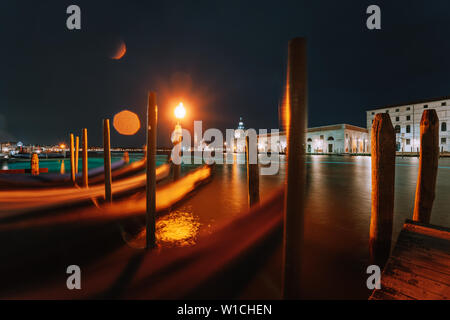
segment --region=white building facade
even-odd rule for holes
[[[443,97],[443,98],[414,102],[406,104],[393,105],[366,111],[367,121],[367,128],[370,136],[373,120],[377,113],[388,113],[396,132],[396,139],[397,151],[410,152],[418,152],[420,149],[420,122],[424,110],[431,109],[435,109],[439,119],[439,142],[440,150],[446,152],[450,151],[450,134],[448,127],[450,120],[450,97]]]
[[[307,153],[330,154],[361,153],[370,153],[370,147],[368,131],[367,129],[347,124],[338,124],[334,125],[308,128],[305,144]],[[279,132],[279,139],[271,134],[260,134],[258,137],[258,151],[263,152],[275,151],[283,154],[286,150],[286,132]]]

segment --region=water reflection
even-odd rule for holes
[[[177,210],[161,217],[156,222],[156,240],[159,245],[168,246],[189,246],[194,245],[201,225],[198,218],[192,212],[192,206],[188,211],[189,207],[186,207],[182,210]]]
[[[307,186],[305,228],[304,270],[305,298],[330,299],[356,298],[367,299],[370,291],[366,288],[368,255],[368,247],[371,207],[371,157],[332,156],[308,156],[306,160]],[[215,179],[186,203],[199,218],[203,228],[246,212],[248,205],[246,182],[246,165],[237,165],[236,160],[234,165],[215,166]],[[395,203],[393,241],[395,242],[405,220],[412,217],[418,166],[418,158],[396,158]],[[435,201],[433,208],[431,223],[446,226],[450,226],[450,216],[448,212],[450,201],[448,194],[450,187],[450,158],[440,158]],[[285,157],[281,155],[279,174],[271,176],[260,176],[260,195],[263,200],[277,187],[285,182]],[[275,271],[271,276],[273,282],[280,286],[279,273],[281,259],[273,262]],[[259,292],[253,292],[247,298],[260,298]]]

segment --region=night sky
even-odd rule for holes
[[[61,1],[40,1],[2,0],[0,4],[0,37],[2,41],[0,56],[0,140],[12,140],[35,144],[54,144],[68,140],[70,131],[81,135],[81,128],[88,127],[90,145],[101,145],[102,118],[111,118],[124,108],[136,112],[144,122],[148,90],[155,90],[158,95],[159,116],[158,145],[169,146],[169,134],[174,124],[173,109],[182,100],[189,111],[183,125],[189,127],[193,120],[203,120],[203,127],[235,128],[241,115],[247,128],[278,128],[278,106],[283,94],[288,40],[297,36],[308,37],[309,105],[309,126],[347,123],[365,127],[365,111],[372,107],[450,95],[450,5],[449,1],[276,1]],[[146,138],[143,128],[134,136],[121,136],[112,128],[112,146],[142,146]],[[366,28],[366,9],[371,3],[381,6],[382,30],[371,31]],[[76,3],[81,9],[82,30],[71,31],[66,28],[66,7]],[[126,42],[127,54],[118,62],[109,58],[120,40]]]

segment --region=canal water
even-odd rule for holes
[[[307,186],[305,228],[305,243],[302,272],[303,284],[303,297],[309,299],[367,299],[370,293],[366,286],[368,259],[368,248],[371,202],[371,157],[331,156],[307,156]],[[163,246],[195,246],[197,236],[201,231],[212,232],[214,226],[243,214],[248,208],[246,181],[246,165],[237,163],[236,154],[234,164],[216,165],[213,179],[173,211],[159,218],[156,223],[158,243]],[[404,158],[396,157],[396,166],[394,229],[393,244],[397,238],[405,219],[412,218],[419,159],[415,158]],[[267,258],[248,280],[248,284],[237,298],[260,299],[279,298],[281,283],[281,267],[282,251],[280,238],[278,248],[267,253]],[[440,158],[435,200],[430,223],[450,227],[450,158]],[[260,176],[260,195],[263,202],[278,186],[283,185],[285,178],[285,157],[280,155],[278,175]],[[50,172],[59,172],[62,160],[41,160],[41,167],[49,167]],[[8,169],[29,167],[29,161],[19,161],[14,163],[7,163]],[[89,158],[89,168],[103,165],[103,158]],[[186,174],[197,165],[182,165],[182,174]],[[131,162],[142,158],[142,154],[130,154]],[[157,162],[161,163],[167,160],[167,156],[157,156]],[[115,154],[112,161],[119,161],[123,154]],[[70,168],[69,160],[65,159],[66,171]]]
[[[313,299],[367,299],[370,293],[366,286],[368,259],[368,248],[371,204],[371,157],[331,156],[316,156],[307,156],[307,196],[305,226],[305,240],[303,274],[304,284],[304,298]],[[246,185],[246,165],[216,165],[214,181],[204,187],[193,197],[178,208],[174,221],[181,216],[186,223],[184,229],[190,231],[212,229],[215,223],[238,216],[246,210],[248,205]],[[393,244],[397,238],[405,219],[412,218],[419,159],[415,158],[403,158],[396,157],[395,203]],[[240,298],[278,298],[281,285],[281,242],[278,248],[250,281],[250,284]],[[440,158],[436,194],[431,220],[433,224],[450,227],[450,158]],[[268,197],[275,188],[285,182],[285,157],[281,155],[279,174],[271,176],[260,176],[260,193],[262,200]],[[196,243],[190,239],[189,245]]]

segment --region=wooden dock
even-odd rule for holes
[[[381,289],[373,291],[370,300],[450,300],[450,229],[417,222],[410,220],[406,220],[392,253],[384,269],[381,279]]]

